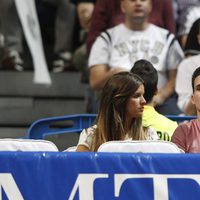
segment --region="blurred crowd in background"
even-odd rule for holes
[[[98,36],[106,38],[102,32],[111,34],[107,30],[120,24],[126,22],[128,10],[126,6],[122,9],[121,3],[129,0],[35,0],[36,9],[40,26],[44,48],[49,70],[55,73],[58,73],[70,70],[76,70],[81,72],[82,77],[80,81],[86,85],[88,105],[85,111],[89,113],[97,112],[98,106],[98,98],[99,92],[102,88],[94,87],[92,80],[96,78],[94,70],[96,65],[103,64],[110,65],[104,61],[100,59],[100,63],[95,63],[93,55],[96,54],[95,61],[105,54],[97,55],[98,51],[92,48]],[[168,96],[166,91],[167,96],[163,99],[159,98],[164,91],[160,89],[156,98],[158,110],[164,114],[181,114],[192,115],[196,114],[194,107],[190,101],[190,97],[192,93],[191,78],[193,71],[199,66],[200,56],[200,0],[151,0],[152,7],[147,17],[149,22],[168,31],[167,37],[172,33],[170,41],[176,40],[180,46],[183,56],[176,46],[176,51],[169,45],[168,51],[173,53],[167,62],[177,62],[173,69],[175,74],[168,73],[165,77],[169,79],[173,76],[174,85],[172,86]],[[33,69],[31,59],[15,4],[14,0],[1,0],[0,7],[0,28],[1,70],[10,70],[21,71]],[[177,109],[173,107],[159,110],[159,107],[173,95]],[[138,4],[138,9],[143,9],[142,1],[135,0]],[[105,47],[97,44],[97,50]],[[98,67],[98,74],[100,78],[101,72]],[[150,61],[156,62],[156,57]],[[89,56],[92,61],[88,64]],[[170,100],[168,105],[174,104]],[[158,73],[163,73],[158,70]]]

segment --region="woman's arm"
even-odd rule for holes
[[[90,151],[89,148],[83,145],[78,145],[76,151],[77,152],[89,152]]]

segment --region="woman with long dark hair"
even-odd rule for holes
[[[77,151],[97,151],[98,147],[102,144],[108,141],[115,140],[144,140],[148,139],[149,140],[158,139],[157,133],[152,129],[147,127],[145,128],[142,127],[142,117],[144,106],[146,102],[143,96],[144,94],[144,87],[142,79],[136,75],[129,72],[121,72],[114,75],[108,80],[103,89],[102,94],[96,125],[86,129],[81,133],[77,149]]]

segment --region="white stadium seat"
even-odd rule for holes
[[[58,152],[58,149],[55,144],[50,141],[45,140],[41,140],[25,139],[13,139],[8,138],[4,139],[0,139],[0,151],[54,151]]]
[[[99,147],[98,152],[125,152],[144,153],[183,153],[183,151],[178,148],[174,143],[165,141],[159,141],[161,140],[153,141],[141,140],[139,141],[110,141],[103,144]]]

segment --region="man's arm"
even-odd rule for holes
[[[77,11],[81,27],[87,30],[87,31],[89,30],[91,21],[92,15],[94,8],[94,3],[90,2],[81,2],[79,3],[78,3],[77,7]]]
[[[194,104],[192,103],[191,98],[190,98],[184,109],[184,113],[187,115],[197,115],[196,109]]]
[[[168,73],[168,81],[164,87],[159,90],[157,95],[155,95],[154,99],[153,97],[153,102],[155,106],[158,105],[164,104],[163,103],[164,101],[173,94],[175,89],[176,73],[177,70],[173,69],[175,70],[169,70]]]
[[[193,66],[192,68],[193,63],[190,59],[186,58],[180,64],[178,68],[176,80],[175,90],[178,95],[178,105],[181,110],[186,114],[188,115],[192,115],[195,114],[195,110],[194,106],[191,101],[192,90],[191,79],[193,70],[194,71]]]
[[[176,75],[177,71],[177,67],[183,58],[184,56],[183,52],[177,40],[175,40],[175,38],[173,34],[169,35],[169,37],[170,39],[171,37],[171,42],[168,52],[166,60],[167,61],[166,63],[167,75],[168,81],[164,87],[160,89],[159,88],[158,94],[154,97],[153,102],[156,105],[160,105],[169,97],[174,93],[175,89]]]
[[[126,69],[118,67],[110,68],[107,65],[101,64],[93,66],[90,69],[90,85],[92,89],[97,90],[101,90],[105,84],[106,82],[112,75],[117,73],[121,71],[127,71]]]

